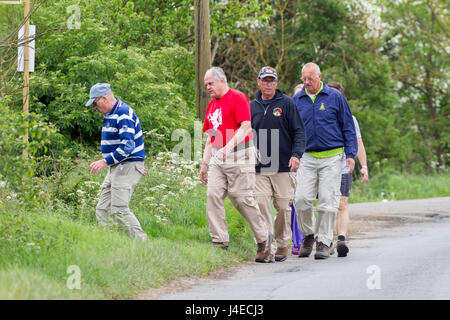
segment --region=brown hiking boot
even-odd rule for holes
[[[299,253],[299,257],[309,257],[310,253],[311,254],[314,242],[314,234],[312,234],[305,237],[304,238],[301,245]]]
[[[264,263],[268,263],[273,262],[273,256],[270,255],[270,250],[273,239],[273,237],[272,233],[269,233],[269,236],[267,240],[263,242],[257,244],[257,255],[255,259],[255,262]]]
[[[286,248],[277,248],[277,250],[275,254],[275,261],[280,262],[286,261],[289,250],[289,247],[284,247]]]
[[[330,255],[329,248],[328,246],[321,242],[318,242],[316,245],[316,252],[314,258],[317,259],[325,259],[329,258]]]

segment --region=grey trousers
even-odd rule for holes
[[[298,216],[299,226],[301,233],[305,236],[315,234],[318,242],[322,242],[329,247],[333,239],[334,224],[339,205],[340,195],[340,189],[343,154],[328,158],[320,159],[315,158],[306,153],[304,153],[300,161],[300,166],[297,172],[297,186],[294,199],[294,203]],[[319,198],[317,206],[317,219],[315,218],[313,207],[317,194]]]
[[[129,203],[135,187],[144,173],[144,162],[125,162],[108,167],[108,172],[102,184],[101,189],[100,198],[96,207],[96,215],[99,225],[103,227],[117,227],[127,233],[128,236],[146,239],[147,235],[142,228],[134,213],[129,210]]]

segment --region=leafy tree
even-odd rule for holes
[[[220,48],[217,60],[230,76],[232,83],[252,98],[258,89],[255,79],[260,68],[265,65],[275,66],[279,74],[279,88],[291,95],[295,86],[299,81],[302,66],[311,60],[320,66],[326,82],[339,81],[344,85],[349,102],[361,126],[368,154],[369,166],[388,158],[390,165],[401,169],[410,158],[411,151],[408,147],[411,143],[410,135],[406,134],[401,118],[393,117],[398,103],[397,95],[392,90],[391,70],[387,61],[383,59],[381,51],[383,43],[382,32],[383,27],[378,9],[367,2],[349,0],[345,1],[328,0],[310,1],[298,1],[287,0],[270,2],[273,13],[270,20],[242,26],[246,35],[236,34],[225,40],[226,46]]]
[[[392,3],[385,3],[384,17],[390,26],[385,48],[385,53],[393,66],[393,75],[399,84],[397,90],[402,99],[399,111],[409,126],[409,130],[414,137],[414,150],[428,170],[436,169],[438,171],[448,166],[450,149],[450,125],[449,120],[450,110],[448,86],[449,75],[448,68],[450,61],[448,35],[449,37],[449,27],[447,14],[449,9],[448,2],[439,0],[415,1],[405,0]]]
[[[130,33],[135,26],[142,35],[146,33],[140,29],[144,27],[148,17],[139,12],[139,5],[143,6],[144,2],[138,2],[136,6],[130,1],[80,1],[78,9],[81,11],[79,29],[75,28],[61,33],[52,33],[40,39],[36,51],[36,72],[30,76],[31,90],[31,110],[41,113],[48,122],[53,123],[65,138],[61,143],[53,146],[61,149],[52,151],[56,154],[61,153],[70,148],[75,156],[78,149],[77,144],[98,144],[102,120],[100,115],[84,105],[88,98],[89,89],[95,82],[109,82],[112,86],[114,93],[135,109],[140,119],[145,133],[146,146],[153,152],[170,149],[173,144],[170,139],[172,131],[179,128],[193,130],[195,111],[193,103],[195,95],[194,86],[191,80],[194,74],[192,55],[188,50],[169,41],[170,47],[163,47],[164,41],[155,40],[152,45],[141,46],[141,41],[147,41]],[[59,1],[42,7],[32,18],[32,22],[37,25],[38,30],[48,25],[50,19],[58,28],[66,25],[71,13],[67,10],[74,4],[70,1]],[[21,98],[18,94],[8,99],[10,105],[19,106]],[[149,37],[163,39],[166,34],[149,33]],[[149,4],[145,9],[152,11]],[[186,27],[183,23],[179,22],[180,27]],[[122,3],[124,8],[118,9]],[[21,79],[15,79],[18,84]]]
[[[385,26],[381,20],[379,8],[368,2],[351,0],[345,2],[345,14],[340,15],[343,19],[338,25],[336,37],[333,44],[327,48],[325,53],[318,55],[323,58],[322,71],[326,82],[333,81],[339,81],[344,85],[346,96],[354,114],[359,121],[368,157],[369,166],[382,161],[387,161],[387,165],[398,169],[405,168],[412,155],[411,145],[412,141],[406,125],[401,114],[398,114],[399,100],[397,95],[393,88],[396,84],[392,79],[392,70],[389,62],[383,59],[382,50],[384,42],[383,33]]]
[[[280,74],[279,88],[290,95],[297,83],[303,64],[312,60],[320,65],[325,81],[339,81],[344,85],[349,102],[360,123],[369,156],[369,164],[385,161],[396,168],[417,169],[418,157],[424,163],[435,163],[438,169],[448,164],[448,92],[447,88],[448,42],[448,27],[445,15],[447,8],[442,0],[420,2],[401,0],[388,7],[379,6],[384,1],[330,0],[305,1],[297,0],[210,0],[210,10],[213,65],[223,66],[232,86],[241,90],[252,98],[257,89],[255,78],[262,65],[273,65]],[[48,1],[32,15],[32,22],[40,30],[56,29],[64,32],[46,34],[37,42],[36,73],[31,75],[32,111],[38,112],[63,135],[52,146],[54,153],[71,151],[76,154],[78,144],[98,144],[101,116],[84,106],[91,85],[97,82],[110,82],[115,93],[136,110],[146,132],[146,144],[153,151],[166,150],[172,146],[171,133],[176,128],[192,129],[196,113],[195,94],[193,4],[187,0],[164,1],[160,0],[81,0],[75,3],[71,0]],[[21,18],[16,9],[0,12],[0,35]],[[18,111],[21,104],[20,92],[15,95],[3,94],[3,102]],[[75,7],[79,10],[79,29],[67,29]],[[6,79],[11,87],[20,88],[21,82],[16,74]],[[3,82],[0,93],[5,92]]]
[[[77,153],[77,144],[97,144],[99,139],[98,135],[101,125],[101,116],[84,106],[91,85],[97,82],[110,82],[115,93],[134,108],[139,116],[146,134],[145,139],[152,152],[169,149],[174,143],[170,141],[172,131],[179,128],[193,130],[195,114],[195,79],[193,55],[193,10],[191,0],[170,1],[82,0],[74,4],[72,0],[48,1],[31,17],[38,30],[51,25],[57,28],[67,28],[75,12],[79,13],[77,27],[64,32],[49,34],[39,40],[36,51],[36,71],[30,78],[32,99],[30,109],[40,113],[62,133],[64,138],[58,145],[60,153],[70,149]],[[235,31],[234,26],[260,10],[268,1],[227,1],[212,1],[212,30],[219,38]],[[19,93],[8,99],[10,105],[20,106]],[[16,78],[16,83],[20,86],[20,80]]]

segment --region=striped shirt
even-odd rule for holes
[[[144,161],[146,155],[144,145],[142,129],[138,118],[133,109],[119,99],[118,98],[111,111],[104,116],[101,138],[101,149],[102,155],[108,165],[112,165],[126,161]]]

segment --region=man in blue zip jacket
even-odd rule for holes
[[[328,259],[330,246],[333,238],[334,224],[339,205],[342,164],[344,153],[346,158],[346,165],[351,173],[354,168],[354,159],[358,150],[355,129],[351,111],[344,97],[337,91],[328,87],[326,83],[321,81],[322,76],[319,66],[313,63],[306,63],[302,69],[302,81],[305,87],[292,97],[304,122],[306,133],[306,150],[301,159],[301,164],[297,173],[297,186],[294,199],[294,204],[299,217],[300,232],[305,236],[300,249],[299,257],[307,257],[311,254],[314,242],[316,242],[316,248],[315,259]],[[317,216],[315,218],[313,205],[318,193]]]
[[[291,209],[295,188],[295,173],[299,166],[301,158],[305,148],[305,131],[303,122],[292,99],[277,89],[278,76],[276,70],[267,65],[260,70],[257,81],[260,89],[251,103],[251,116],[256,144],[260,154],[260,163],[255,167],[256,174],[255,197],[268,229],[273,231],[275,241],[272,244],[268,262],[286,261],[291,240]],[[272,224],[271,198],[276,210],[276,217]]]

